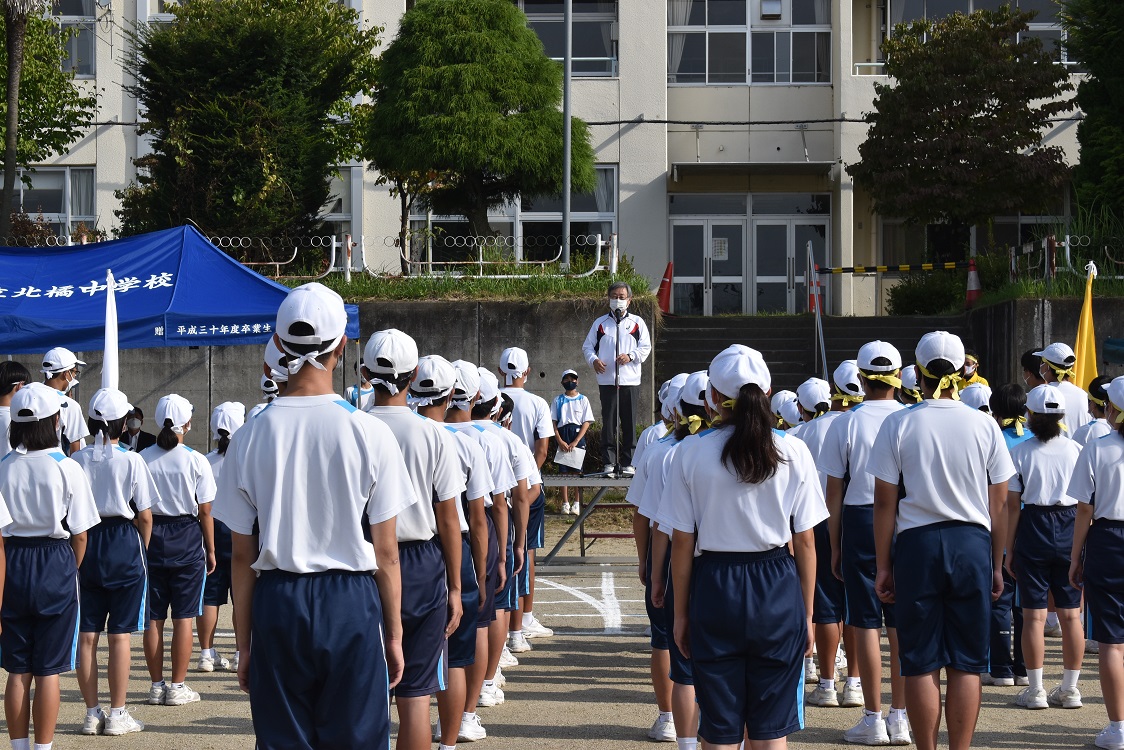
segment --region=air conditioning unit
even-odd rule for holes
[[[782,0],[760,0],[761,14],[761,20],[780,20],[782,17]]]

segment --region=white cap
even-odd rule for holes
[[[89,404],[89,411],[90,415],[101,421],[108,422],[125,417],[133,408],[125,394],[117,389],[101,388],[92,397]]]
[[[264,362],[270,369],[271,373],[270,378],[276,382],[287,382],[288,378],[288,370],[287,366],[290,356],[281,350],[278,346],[275,338],[270,338],[266,345],[264,355]]]
[[[976,383],[968,386],[959,393],[961,401],[972,408],[990,413],[990,401],[992,394],[991,388],[980,383]]]
[[[794,427],[802,421],[802,416],[797,402],[793,401],[787,401],[781,405],[781,417],[790,427]]]
[[[77,359],[75,354],[69,349],[62,347],[55,347],[50,350],[44,355],[40,372],[47,374],[51,374],[72,369],[76,366],[85,367],[86,363]]]
[[[499,361],[499,367],[505,374],[506,385],[509,385],[517,378],[522,376],[529,368],[529,361],[527,353],[524,349],[517,347],[510,347],[502,351]]]
[[[797,397],[800,407],[809,412],[815,413],[819,404],[827,404],[830,408],[831,398],[831,386],[827,381],[817,378],[809,378],[797,388]],[[787,420],[784,413],[782,404],[781,416]]]
[[[1026,407],[1029,412],[1041,414],[1065,414],[1065,397],[1062,391],[1052,384],[1043,384],[1034,388],[1027,394]]]
[[[25,385],[12,396],[10,407],[10,417],[13,422],[35,422],[59,413],[61,406],[60,396],[56,390],[42,383],[33,382]]]
[[[1112,404],[1121,415],[1124,415],[1124,376],[1114,378],[1105,388],[1109,400]],[[1118,415],[1117,420],[1122,418]]]
[[[563,379],[568,375],[574,375],[575,377],[579,377],[578,373],[572,369],[566,369],[562,374]],[[661,393],[663,392],[664,388],[667,384],[665,382],[664,386],[661,386]]]
[[[375,374],[391,374],[399,376],[411,373],[419,364],[418,348],[413,338],[398,329],[387,329],[376,333],[370,337],[364,349],[363,366]]]
[[[961,339],[956,335],[943,331],[935,331],[924,335],[919,342],[915,350],[915,355],[917,363],[928,369],[930,364],[937,360],[945,360],[951,363],[954,373],[960,371],[964,365],[965,351]],[[942,376],[946,373],[932,373],[936,376]]]
[[[499,394],[499,386],[498,377],[488,369],[480,367],[478,370],[480,380],[479,393],[479,397],[475,403],[486,403],[496,398]]]
[[[675,412],[678,408],[680,400],[680,393],[683,386],[687,381],[689,377],[689,373],[679,373],[669,380],[661,412],[664,417],[670,420]]]
[[[698,371],[691,374],[686,380],[684,384],[679,391],[679,397],[681,402],[697,406],[702,406],[705,402],[705,393],[709,386],[709,378],[706,371]]]
[[[225,430],[230,437],[245,423],[246,408],[242,403],[229,401],[222,403],[215,407],[212,413],[210,423],[213,440],[220,440],[219,430]]]
[[[1064,343],[1056,342],[1045,347],[1043,350],[1033,352],[1034,356],[1038,356],[1051,363],[1069,368],[1075,364],[1076,358],[1073,349]]]
[[[857,361],[859,369],[869,372],[888,373],[901,369],[902,361],[899,351],[889,343],[875,340],[866,344],[859,350]]]
[[[321,284],[312,282],[293,289],[281,304],[278,312],[275,329],[282,348],[294,358],[288,363],[288,372],[293,375],[308,361],[319,369],[324,369],[323,365],[315,361],[316,357],[335,349],[345,334],[347,318],[342,297]],[[303,356],[288,348],[287,344],[315,345],[315,350]],[[298,330],[294,333],[291,327],[299,325]]]
[[[277,383],[272,379],[270,377],[263,374],[260,380],[260,386],[263,393],[269,395],[276,395],[279,391]]]
[[[911,391],[917,391],[919,387],[917,370],[913,364],[903,367],[901,374],[902,388]]]
[[[742,386],[752,383],[768,394],[771,387],[771,376],[769,370],[759,352],[741,345],[733,345],[714,357],[708,369],[710,383],[719,393],[732,398],[737,396]]]
[[[479,369],[475,364],[462,360],[457,360],[451,363],[456,373],[455,391],[460,391],[461,398],[468,399],[474,402],[479,391],[481,382]]]
[[[174,432],[182,433],[182,428],[187,422],[191,421],[193,409],[192,404],[185,398],[177,394],[169,394],[159,400],[156,407],[156,421],[159,428],[164,428],[166,420],[171,420],[171,425]]]
[[[833,381],[837,389],[844,394],[861,397],[865,394],[861,381],[857,360],[843,360],[832,374]]]
[[[412,392],[425,396],[434,396],[440,398],[450,394],[457,382],[457,371],[449,361],[438,355],[426,355],[418,360],[416,377],[410,386]]]
[[[776,417],[781,417],[781,408],[785,403],[792,402],[797,402],[798,397],[795,392],[788,390],[782,390],[773,394],[770,403],[770,410]]]

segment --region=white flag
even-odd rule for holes
[[[102,388],[117,389],[119,380],[118,347],[118,321],[114,290],[115,281],[111,270],[107,270],[105,337],[102,370]]]

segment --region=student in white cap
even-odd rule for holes
[[[560,455],[580,449],[583,457],[586,444],[586,433],[594,421],[591,405],[587,397],[578,391],[579,374],[571,368],[562,373],[561,383],[564,390],[550,404],[551,419],[557,444],[556,462]],[[581,487],[575,488],[575,500],[572,506],[569,500],[569,487],[562,486],[562,515],[579,514],[583,495]],[[643,452],[650,440],[642,440],[646,435],[655,435],[656,425],[652,425],[643,432],[634,456],[634,460],[638,466]],[[560,474],[581,475],[581,468],[557,463],[558,470]]]
[[[833,372],[832,378],[835,388],[832,398],[834,410],[845,410],[863,401],[864,395],[862,381],[859,371],[857,360],[843,360]]]
[[[634,453],[634,465],[638,470],[642,457],[643,451],[650,445],[668,434],[674,427],[670,417],[670,412],[667,406],[667,392],[671,385],[670,379],[662,383],[657,393],[657,401],[655,407],[655,421],[643,430],[638,438]]]
[[[398,750],[423,750],[431,744],[429,713],[430,699],[448,684],[448,637],[457,630],[462,616],[461,587],[462,544],[458,503],[465,486],[456,449],[447,442],[444,430],[431,420],[418,417],[407,405],[408,390],[420,361],[415,341],[401,330],[387,329],[370,336],[363,352],[363,373],[375,388],[375,404],[368,413],[386,423],[398,442],[416,497],[427,499],[401,512],[396,520],[402,582],[402,610],[404,676],[394,691],[400,722],[397,740]]]
[[[966,386],[960,392],[960,398],[962,402],[969,407],[989,415],[991,414],[990,401],[993,394],[992,389],[987,385],[979,383],[974,383]]]
[[[301,745],[340,748],[390,747],[389,687],[397,686],[402,673],[401,587],[395,517],[417,501],[393,435],[384,423],[347,403],[333,391],[333,372],[345,352],[347,316],[341,296],[316,282],[291,290],[278,311],[275,339],[291,357],[287,393],[234,434],[222,470],[215,516],[231,529],[233,540],[233,592],[240,652],[239,683],[249,694],[257,746],[263,750]]]
[[[344,398],[350,403],[365,411],[370,409],[374,404],[374,391],[373,387],[360,371],[359,378],[361,382],[357,385],[348,385],[345,389]]]
[[[1064,421],[1068,435],[1073,435],[1079,427],[1091,421],[1088,394],[1080,387],[1074,383],[1076,358],[1072,348],[1066,344],[1056,342],[1033,354],[1041,358],[1039,373],[1046,384],[1054,384],[1061,390],[1065,398],[1066,410]]]
[[[33,382],[20,389],[12,399],[8,440],[12,450],[0,464],[0,517],[5,565],[0,637],[0,664],[8,673],[4,698],[8,734],[14,750],[30,750],[30,718],[35,717],[34,738],[37,748],[52,748],[60,701],[59,674],[75,669],[80,604],[77,577],[86,549],[87,531],[100,521],[89,481],[77,462],[62,456],[57,437],[61,398],[54,388]]]
[[[61,399],[59,430],[60,447],[66,455],[76,452],[85,446],[85,438],[90,435],[83,417],[81,406],[69,394],[79,383],[79,368],[85,367],[86,363],[78,360],[72,351],[63,347],[55,347],[44,355],[40,372],[44,374],[45,384],[59,392]]]
[[[1100,376],[1091,380],[1088,388],[1089,402],[1092,419],[1089,423],[1078,428],[1071,436],[1074,441],[1083,446],[1094,440],[1111,433],[1113,429],[1105,417],[1108,399],[1106,389],[1113,378],[1106,376]]]
[[[776,392],[771,396],[770,403],[770,409],[776,418],[776,428],[781,429],[786,429],[786,424],[782,412],[782,408],[783,404],[798,401],[797,395],[794,391],[786,390],[781,390]]]
[[[1019,604],[1023,613],[1022,648],[1029,684],[1016,698],[1016,705],[1031,709],[1040,709],[1049,707],[1080,708],[1083,702],[1077,685],[1084,651],[1084,635],[1080,619],[1081,591],[1069,584],[1070,558],[1077,502],[1066,493],[1081,447],[1062,433],[1060,420],[1065,416],[1065,400],[1061,390],[1052,384],[1035,387],[1027,396],[1028,428],[1034,437],[1012,448],[1010,453],[1016,472],[1009,482],[1007,556],[1007,569],[1017,581]],[[1043,685],[1045,646],[1044,627],[1051,596],[1061,624],[1063,647],[1063,682],[1048,694]]]
[[[260,383],[263,398],[263,402],[252,407],[246,415],[246,419],[252,419],[277,397],[284,395],[288,379],[288,370],[287,366],[290,356],[279,347],[272,337],[265,346],[263,360],[263,372]]]
[[[185,684],[192,648],[192,620],[203,613],[203,595],[206,578],[215,568],[214,528],[210,508],[217,492],[213,472],[207,458],[182,443],[191,426],[193,407],[188,400],[177,394],[169,394],[160,399],[156,408],[156,422],[162,426],[155,445],[141,452],[159,491],[159,499],[152,504],[153,528],[148,548],[149,596],[149,623],[144,635],[145,656],[152,684],[148,704],[177,706],[199,701],[200,695]],[[166,683],[164,677],[164,626],[170,609],[173,622],[171,653],[171,683]]]
[[[267,375],[262,375],[260,379],[260,385],[263,401],[250,409],[247,415],[247,419],[252,419],[265,409],[279,394],[279,383]]]
[[[502,693],[504,679],[500,667],[504,656],[508,656],[507,665],[515,665],[519,662],[506,649],[507,625],[496,617],[509,574],[513,533],[506,493],[517,489],[519,485],[514,472],[507,443],[492,431],[474,422],[471,415],[480,396],[481,370],[474,364],[459,359],[452,364],[456,373],[456,381],[450,401],[451,407],[446,413],[446,423],[460,435],[476,442],[482,451],[488,464],[491,480],[491,504],[488,509],[489,554],[487,576],[477,628],[477,646],[475,662],[466,667],[466,697],[457,739],[474,742],[488,736],[476,712],[477,705],[495,705],[497,692]],[[490,410],[491,406],[486,404],[480,408]]]
[[[1105,415],[1114,432],[1090,442],[1083,448],[1073,472],[1066,494],[1078,501],[1071,554],[1070,583],[1083,589],[1091,617],[1091,638],[1099,643],[1099,676],[1109,723],[1096,737],[1094,745],[1105,750],[1124,750],[1124,377],[1116,377],[1106,388]]]
[[[874,527],[874,479],[866,468],[877,435],[886,418],[905,408],[895,400],[895,390],[900,387],[901,355],[887,342],[873,341],[860,348],[857,358],[864,389],[864,401],[834,421],[817,456],[817,465],[826,476],[826,499],[830,515],[830,565],[834,574],[844,582],[846,598],[845,625],[853,629],[852,646],[848,650],[848,665],[857,666],[861,676],[863,715],[858,723],[843,734],[847,742],[870,745],[910,744],[911,740],[905,705],[905,687],[897,666],[899,660],[896,623],[892,606],[881,602],[875,590],[876,562]],[[889,643],[891,699],[888,718],[882,716],[882,657],[879,634],[884,625]]]
[[[906,706],[919,750],[935,749],[942,710],[940,672],[945,669],[947,697],[944,706],[951,749],[969,748],[980,708],[980,674],[988,670],[990,604],[1003,590],[1002,559],[1006,533],[1007,481],[1015,473],[996,422],[983,413],[966,408],[955,399],[958,377],[964,361],[964,349],[959,337],[940,330],[923,336],[915,350],[925,400],[916,407],[888,415],[878,433],[866,469],[874,478],[874,524],[877,561],[876,590],[882,602],[895,604],[902,674],[906,681]]]
[[[7,438],[10,421],[10,405],[12,397],[22,386],[32,381],[30,372],[20,363],[13,361],[2,361],[0,365],[0,459],[11,450]]]
[[[783,738],[802,728],[803,656],[811,647],[810,619],[815,581],[815,546],[812,528],[828,516],[815,468],[804,443],[775,431],[769,406],[770,374],[759,353],[733,346],[718,355],[709,366],[709,389],[722,419],[715,428],[678,446],[660,510],[660,521],[672,527],[674,638],[683,654],[691,658],[700,715],[699,736],[713,748],[735,748],[746,737],[750,746]]]
[[[547,458],[550,440],[555,434],[550,405],[542,398],[530,392],[525,388],[530,369],[527,352],[519,347],[509,347],[501,353],[498,370],[504,377],[505,387],[500,391],[512,400],[512,416],[510,430],[533,454],[536,468],[540,471]],[[525,639],[530,639],[553,636],[553,630],[543,625],[533,614],[535,570],[535,550],[545,547],[545,493],[540,484],[539,494],[532,499],[528,511],[527,545],[525,564],[518,574],[519,607],[510,614],[510,628],[512,632],[520,631]]]
[[[902,384],[898,392],[898,401],[908,406],[922,402],[922,395],[919,389],[917,372],[915,366],[911,364],[903,367],[901,371],[901,378]]]
[[[231,590],[232,537],[229,528],[220,521],[213,520],[216,557],[216,567],[208,576],[204,587],[203,604],[203,613],[197,620],[196,627],[200,649],[200,656],[197,668],[199,672],[213,672],[216,668],[237,671],[238,661],[237,640],[235,644],[234,663],[218,654],[214,646],[214,640],[218,622],[220,607],[228,603]],[[245,424],[245,407],[242,403],[229,401],[219,404],[212,412],[210,423],[212,439],[216,441],[216,447],[205,456],[210,465],[217,484],[232,435]]]
[[[116,736],[143,730],[143,723],[133,718],[125,709],[131,660],[131,633],[144,631],[148,622],[146,549],[152,532],[152,506],[160,496],[144,459],[118,444],[131,406],[122,391],[103,388],[95,393],[89,404],[89,426],[95,443],[72,456],[89,478],[101,522],[87,532],[86,554],[79,572],[81,608],[78,669],[79,686],[87,708],[82,734]],[[108,629],[110,710],[107,714],[99,704],[97,649],[100,631]]]
[[[797,401],[787,401],[782,403],[780,410],[782,423],[781,428],[787,431],[791,431],[805,424],[801,408]]]

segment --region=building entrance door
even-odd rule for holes
[[[809,311],[808,282],[806,276],[809,247],[815,264],[825,268],[828,256],[828,220],[802,218],[796,219],[774,218],[753,220],[752,266],[753,278],[749,300],[749,313],[795,313]]]
[[[706,315],[741,314],[748,312],[746,294],[746,220],[724,219],[674,219],[671,223],[671,255],[674,265],[674,277],[672,311],[680,315]]]

